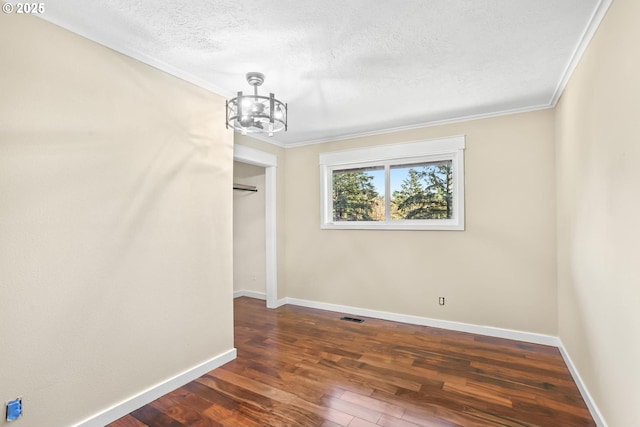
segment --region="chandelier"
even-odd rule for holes
[[[231,127],[244,135],[248,133],[267,133],[270,137],[275,132],[287,130],[287,105],[276,98],[272,92],[269,96],[264,96],[258,95],[258,88],[264,81],[264,74],[256,72],[250,72],[246,74],[247,83],[255,88],[253,95],[243,95],[242,91],[238,91],[238,96],[230,100],[226,101],[226,124],[227,128]]]

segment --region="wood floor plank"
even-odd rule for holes
[[[242,375],[240,375],[228,370],[223,367],[214,371],[209,374],[210,377],[218,378],[242,388],[263,396],[272,400],[284,403],[287,403],[295,399],[295,395],[287,391],[270,386],[264,383]]]
[[[379,427],[379,425],[363,419],[357,417],[356,416],[348,426],[349,427]]]
[[[336,409],[329,407],[317,405],[306,401],[302,399],[297,398],[292,404],[303,409],[322,417],[327,421],[331,421],[342,426],[348,426],[354,417],[351,415]]]
[[[421,408],[417,413],[410,409],[406,409],[402,419],[413,423],[423,427],[463,427],[463,425],[452,422],[453,417],[448,414],[445,418],[447,420],[440,418],[437,414],[437,410],[427,413]],[[478,427],[479,426],[474,426],[470,423],[465,423],[464,426]]]
[[[389,415],[383,414],[381,418],[377,424],[384,427],[421,427],[420,425],[416,424],[405,419],[399,418],[394,417]]]
[[[223,425],[204,415],[204,410],[200,411],[193,410],[188,406],[181,402],[177,401],[166,396],[150,403],[151,406],[183,424],[192,427],[220,427]]]
[[[356,404],[343,399],[330,396],[327,396],[322,402],[323,406],[337,410],[355,417],[363,419],[367,421],[375,423],[379,420],[382,413],[367,407]]]
[[[190,427],[187,425],[183,424],[176,420],[175,420],[168,415],[150,405],[146,405],[132,412],[131,415],[143,423],[151,427]]]
[[[526,427],[557,426],[591,427],[595,424],[557,348],[465,333],[366,318],[364,323],[356,324],[339,320],[345,314],[286,305],[274,310],[266,309],[264,301],[243,297],[235,300],[235,345],[238,351],[237,359],[213,371],[112,423],[107,427],[205,427],[230,426],[266,427],[293,426],[354,427],[487,427],[495,426]]]
[[[399,417],[403,416],[404,410],[401,406],[382,401],[372,397],[360,395],[352,392],[345,392],[341,398],[343,400],[360,405],[383,414],[391,415]]]
[[[148,427],[148,426],[135,418],[131,415],[127,415],[110,424],[110,427]]]
[[[219,422],[225,426],[261,427],[267,426],[266,423],[255,417],[255,411],[242,404],[238,405],[236,410],[229,410],[228,408],[215,404],[203,412],[206,416]]]

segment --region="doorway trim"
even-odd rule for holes
[[[277,156],[259,150],[236,144],[234,146],[234,161],[245,163],[265,168],[265,242],[266,276],[265,282],[266,292],[266,306],[269,308],[275,308],[279,307],[277,293],[277,253],[276,234],[277,230],[276,213],[277,209],[276,200],[276,180]]]

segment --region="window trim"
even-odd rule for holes
[[[464,211],[464,151],[466,144],[465,135],[442,138],[334,152],[321,153],[319,157],[320,171],[320,183],[321,229],[429,230],[465,230]],[[332,180],[333,171],[353,168],[373,166],[385,166],[385,203],[390,202],[390,176],[386,172],[389,167],[413,163],[438,161],[451,159],[453,171],[453,211],[451,219],[427,220],[391,220],[387,211],[385,221],[333,221]]]

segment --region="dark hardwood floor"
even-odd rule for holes
[[[247,298],[235,299],[235,344],[238,350],[237,359],[213,371],[112,423],[108,427],[309,426],[387,427],[443,426],[596,426],[557,348],[509,340],[367,318],[360,324],[339,320],[342,314],[292,306],[284,306],[274,310],[267,310],[263,301]]]

